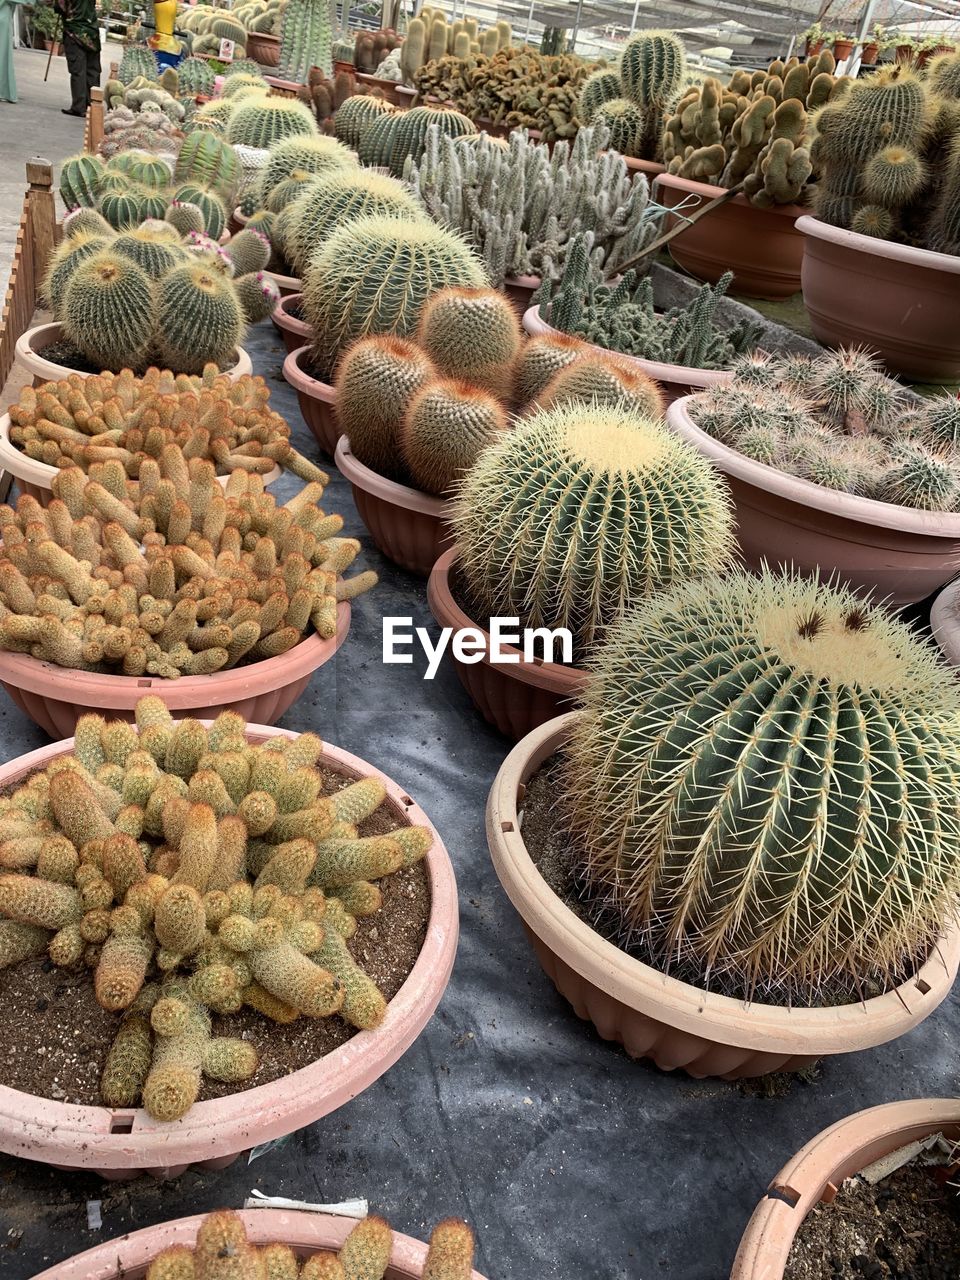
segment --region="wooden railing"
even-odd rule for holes
[[[84,137],[84,150],[89,153],[97,153],[99,146],[103,139],[104,133],[103,125],[104,121],[104,112],[103,91],[99,88],[92,88],[91,93],[91,102],[87,110]]]
[[[16,342],[30,326],[39,301],[41,286],[49,257],[60,237],[53,188],[53,169],[48,161],[36,157],[26,164],[28,186],[17,232],[13,262],[0,319],[0,388],[6,382],[14,363]]]

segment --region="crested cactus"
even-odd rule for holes
[[[349,437],[353,453],[365,465],[391,479],[404,479],[400,455],[400,429],[408,407],[419,391],[437,375],[425,352],[413,342],[388,335],[381,337],[362,339],[346,350],[337,367],[336,380],[336,415],[341,431]]]
[[[280,32],[280,52],[278,75],[285,80],[305,84],[309,70],[316,66],[328,78],[332,73],[331,49],[334,18],[333,0],[287,0],[283,13]]]
[[[228,143],[269,150],[282,140],[292,137],[314,137],[318,133],[312,111],[298,100],[275,97],[257,96],[242,99],[230,113],[227,123],[227,139]],[[306,0],[313,3],[317,0]]]
[[[464,575],[479,605],[491,615],[519,616],[523,626],[568,627],[573,635],[575,660],[579,660],[631,603],[676,582],[724,568],[732,551],[732,521],[728,496],[707,461],[662,425],[619,406],[591,406],[577,400],[531,416],[485,450],[466,477],[455,504],[453,520]]]
[[[448,494],[475,463],[483,450],[507,428],[507,416],[499,400],[472,382],[446,378],[429,382],[412,398],[401,424],[400,439],[403,458],[415,486],[428,493],[440,496]]]
[[[424,305],[417,330],[416,340],[443,376],[458,379],[505,399],[512,394],[512,370],[521,345],[520,325],[513,307],[503,294],[491,289],[471,289],[454,286],[437,291]]]
[[[845,982],[856,1000],[866,983],[895,984],[928,952],[954,911],[960,862],[956,825],[957,787],[949,730],[960,708],[956,683],[922,640],[877,607],[818,582],[766,572],[684,584],[642,603],[623,620],[597,655],[583,715],[573,727],[564,762],[567,813],[578,846],[581,872],[616,923],[620,941],[639,939],[664,968],[698,983],[812,1002],[825,979]]]

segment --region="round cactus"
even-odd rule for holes
[[[234,280],[234,290],[245,319],[248,323],[256,323],[273,313],[280,298],[280,293],[274,281],[262,271],[245,273]]]
[[[545,410],[574,399],[593,404],[623,405],[645,417],[662,418],[664,411],[663,397],[657,384],[641,371],[604,357],[585,357],[574,362],[557,372],[537,398],[538,405]]]
[[[419,346],[402,338],[385,336],[359,340],[345,352],[338,366],[336,378],[336,413],[340,430],[349,438],[352,451],[360,462],[390,479],[406,480],[400,456],[400,429],[408,407],[419,391],[436,377],[436,372],[428,357]]]
[[[195,184],[185,183],[176,188],[172,198],[173,202],[194,205],[199,209],[203,217],[205,233],[214,239],[219,239],[226,227],[227,217],[226,209],[221,200],[211,192]]]
[[[112,233],[108,225],[106,236],[94,233],[79,233],[65,238],[50,256],[42,288],[42,296],[55,317],[61,319],[63,302],[67,286],[78,265],[107,247]]]
[[[400,111],[377,115],[361,126],[358,148],[358,153],[362,164],[372,167],[389,168],[396,130],[399,125]]]
[[[686,67],[684,45],[674,31],[643,30],[632,35],[624,47],[619,66],[620,79],[624,96],[641,107],[668,107],[677,100],[683,87]]]
[[[936,448],[957,446],[960,442],[960,399],[952,395],[944,395],[926,399],[914,414],[913,424],[920,436]]]
[[[452,379],[439,379],[424,386],[410,403],[403,421],[400,436],[403,456],[415,487],[438,497],[450,493],[461,478],[475,463],[483,449],[508,427],[507,416],[500,402],[477,385]]]
[[[164,364],[178,372],[200,372],[210,360],[223,368],[233,356],[243,333],[243,313],[230,279],[201,262],[180,267],[168,274],[159,284],[157,314],[158,352]]]
[[[630,603],[688,577],[717,571],[728,563],[732,546],[732,518],[726,489],[707,461],[666,427],[619,406],[591,406],[573,402],[533,415],[489,447],[468,474],[456,504],[453,521],[464,572],[477,601],[492,616],[519,616],[525,626],[569,627],[579,659]]]
[[[109,236],[112,231],[110,225],[102,215],[96,209],[85,206],[80,206],[67,213],[63,220],[62,227],[65,237],[70,238],[80,235],[88,235]]]
[[[293,136],[309,137],[318,134],[315,118],[307,106],[294,99],[262,96],[241,99],[232,112],[227,123],[227,142],[264,149],[270,149],[284,139]]]
[[[310,175],[357,170],[357,157],[347,148],[332,138],[324,136],[311,137],[291,137],[280,143],[271,150],[260,176],[257,189],[260,205],[267,205],[267,199],[278,183],[297,171]]]
[[[521,350],[514,368],[514,394],[517,405],[523,408],[535,401],[544,390],[556,373],[586,355],[589,349],[582,340],[571,335],[559,333],[543,335],[530,339]]]
[[[128,176],[131,181],[145,188],[156,191],[167,187],[170,183],[171,175],[169,167],[161,160],[147,152],[132,149],[118,153],[107,162],[107,173],[119,172]]]
[[[955,724],[960,713],[960,686],[910,629],[851,593],[798,577],[736,573],[724,579],[685,584],[640,604],[612,633],[595,660],[582,714],[573,725],[563,765],[569,817],[582,857],[581,871],[619,923],[623,939],[642,938],[646,949],[693,980],[726,979],[749,993],[790,990],[807,999],[828,979],[846,979],[857,996],[865,983],[889,980],[924,956],[955,909],[960,861]]]
[[[208,132],[208,127],[226,129],[238,103],[228,98],[221,97],[204,104],[197,110],[193,120],[194,127],[190,132]]]
[[[594,72],[584,81],[579,102],[579,115],[585,125],[593,123],[596,112],[602,104],[622,96],[620,77],[616,70],[601,69]]]
[[[311,183],[289,208],[289,212],[283,246],[289,260],[300,276],[305,274],[311,257],[336,229],[359,218],[376,215],[390,216],[401,220],[424,221],[426,216],[420,205],[403,184],[389,177],[366,171],[351,171]]]
[[[407,221],[381,216],[358,219],[335,231],[317,251],[303,280],[304,310],[313,334],[313,359],[320,372],[332,373],[340,350],[359,338],[378,333],[394,333],[404,337],[415,331],[424,302],[436,291],[453,283],[479,287],[486,284],[483,268],[472,249],[457,234],[424,221]]]
[[[197,205],[183,201],[173,201],[167,208],[164,215],[165,219],[181,236],[185,237],[192,233],[200,233],[204,231],[205,222],[202,210]]]
[[[127,366],[137,371],[143,364],[151,347],[156,306],[154,287],[146,273],[124,255],[104,250],[80,263],[67,283],[62,306],[62,321],[64,336],[100,369],[115,371]]]
[[[441,136],[460,137],[478,132],[477,126],[463,113],[451,109],[423,106],[399,113],[394,119],[390,151],[386,162],[394,176],[403,177],[405,162],[409,158],[417,162],[422,158],[427,136],[427,130],[432,126],[436,126]]]
[[[64,160],[61,165],[59,181],[60,194],[66,208],[70,210],[80,207],[95,207],[99,194],[99,186],[105,167],[98,157],[84,153]]]
[[[174,182],[179,185],[191,184],[211,191],[225,201],[231,202],[241,177],[240,161],[234,148],[222,139],[205,130],[195,130],[186,137],[179,152],[174,172]]]
[[[386,100],[358,94],[348,98],[337,110],[334,117],[334,132],[337,139],[355,151],[359,148],[362,130],[377,117],[396,114],[396,108]]]
[[[142,227],[117,235],[111,246],[112,252],[122,254],[132,260],[153,280],[158,280],[176,266],[183,262],[185,254],[181,245],[144,231]]]
[[[883,501],[925,510],[938,511],[955,511],[960,503],[960,466],[950,458],[936,454],[919,445],[901,444],[894,451],[890,467],[885,474],[881,496]]]
[[[144,193],[131,189],[124,191],[108,191],[100,198],[99,211],[102,215],[116,231],[137,226],[147,215],[145,211],[146,200]]]
[[[867,200],[884,207],[898,207],[911,201],[924,187],[928,179],[927,169],[919,155],[908,147],[895,145],[884,148],[872,156],[864,168],[861,178],[862,191]]]
[[[291,174],[279,180],[273,187],[264,201],[264,206],[268,212],[278,214],[303,194],[314,180],[309,174],[302,170],[294,170]]]
[[[645,118],[643,113],[637,105],[625,98],[618,98],[602,102],[594,111],[593,124],[605,126],[609,132],[609,147],[623,155],[632,157],[644,155],[644,132]]]
[[[445,377],[456,378],[486,390],[502,398],[508,397],[512,389],[513,366],[521,345],[521,329],[514,309],[504,294],[492,289],[471,289],[454,286],[437,291],[425,304],[417,331],[417,341],[428,354],[436,367]]]
[[[181,94],[212,96],[215,82],[215,72],[207,59],[192,56],[183,60],[177,67],[178,81],[178,87]]]
[[[252,272],[256,273],[264,270],[269,262],[271,251],[269,239],[257,230],[246,227],[233,236],[226,247],[226,251],[235,268],[235,274],[239,277]]]
[[[867,204],[858,207],[849,219],[850,228],[859,234],[875,237],[881,239],[888,239],[893,235],[895,228],[895,219],[889,210],[878,204]]]

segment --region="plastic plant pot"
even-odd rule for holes
[[[280,37],[267,33],[247,32],[246,49],[247,55],[262,66],[272,68],[279,66],[280,46]]]
[[[502,288],[521,320],[529,307],[533,293],[540,287],[541,277],[530,275],[524,275],[513,277],[504,277]]]
[[[340,434],[335,415],[335,390],[332,384],[317,379],[305,372],[303,365],[309,360],[310,348],[304,344],[288,354],[283,363],[283,375],[287,382],[294,387],[303,418],[326,457],[332,458]]]
[[[282,296],[272,314],[271,318],[275,327],[281,335],[288,354],[297,350],[309,343],[311,332],[310,325],[294,313],[299,309],[302,299],[302,293],[291,293]]]

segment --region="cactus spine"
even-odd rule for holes
[[[280,56],[278,72],[281,79],[305,84],[310,67],[318,67],[324,76],[329,78],[332,74],[332,42],[334,7],[332,0],[287,0],[282,19],[280,34]]]

